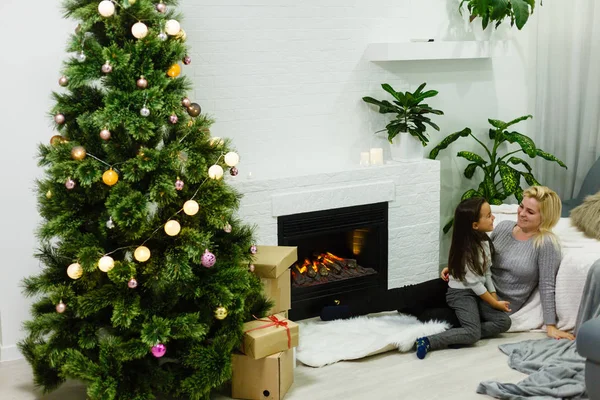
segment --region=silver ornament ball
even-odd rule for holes
[[[76,59],[80,62],[83,63],[86,59],[87,58],[83,51],[82,51],[76,55]]]
[[[182,106],[187,107],[185,108],[189,107],[192,104],[190,99],[186,97],[185,96],[182,100]]]
[[[166,41],[168,39],[168,35],[164,32],[161,31],[157,36],[161,41]]]
[[[146,107],[145,106],[141,109],[140,110],[140,115],[144,117],[148,117],[150,114],[150,110]]]
[[[109,219],[106,223],[106,227],[109,229],[113,229],[115,226],[114,221],[113,223],[112,217],[109,217]]]
[[[65,116],[63,114],[59,113],[55,115],[54,119],[57,124],[63,124],[65,121]]]

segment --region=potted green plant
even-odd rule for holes
[[[371,97],[363,97],[363,101],[378,106],[381,114],[396,113],[396,117],[387,124],[385,129],[376,132],[387,131],[389,142],[392,146],[392,159],[399,160],[414,158],[422,158],[422,148],[426,146],[429,141],[427,125],[439,132],[440,128],[428,118],[428,114],[443,115],[442,111],[434,109],[427,104],[423,103],[425,99],[434,97],[439,93],[435,90],[423,91],[427,83],[422,84],[413,92],[396,92],[390,84],[385,83],[380,86],[394,98],[393,103],[387,100],[377,100]]]
[[[533,175],[532,168],[528,162],[514,155],[522,152],[530,158],[540,157],[547,160],[557,162],[562,168],[568,168],[564,163],[553,155],[537,148],[533,140],[527,136],[515,131],[507,131],[510,126],[533,117],[529,115],[525,115],[508,122],[491,119],[487,119],[493,128],[489,130],[489,139],[493,141],[491,148],[487,146],[471,132],[471,128],[466,128],[461,131],[447,135],[430,153],[429,158],[435,159],[441,150],[445,149],[452,143],[462,137],[470,137],[481,145],[485,152],[483,156],[467,151],[458,151],[457,156],[465,159],[469,162],[464,171],[464,176],[468,179],[472,179],[478,169],[482,172],[480,183],[474,188],[467,190],[462,196],[462,200],[477,196],[484,197],[491,205],[500,205],[512,194],[519,203],[522,199],[521,177],[530,186],[540,184]],[[501,149],[502,144],[517,144],[518,148],[508,148]],[[445,234],[452,227],[453,219],[444,228]]]
[[[470,22],[473,22],[477,17],[481,17],[482,21],[482,28],[485,30],[490,23],[494,24],[496,29],[504,20],[509,19],[511,26],[516,25],[520,31],[528,20],[529,16],[533,13],[535,6],[535,0],[462,0],[459,6],[459,11],[462,15],[462,9],[465,4],[470,16],[469,17]],[[542,0],[539,5],[543,5]]]

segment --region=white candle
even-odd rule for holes
[[[360,165],[363,166],[368,166],[370,162],[370,153],[368,152],[361,152],[360,155]]]
[[[383,149],[381,148],[371,148],[370,151],[370,161],[371,165],[383,165]]]

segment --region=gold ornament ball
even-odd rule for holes
[[[218,180],[222,178],[224,173],[223,168],[219,165],[214,165],[209,168],[208,172],[209,178],[216,180]]]
[[[108,272],[114,268],[114,261],[112,257],[108,256],[104,256],[99,260],[98,264],[98,267],[101,271],[106,272]]]
[[[168,236],[175,236],[180,233],[181,227],[178,221],[174,220],[170,220],[165,223],[164,229]]]
[[[67,274],[70,278],[75,280],[80,278],[83,274],[83,270],[80,264],[78,263],[72,263],[67,269]]]
[[[84,147],[82,146],[76,146],[72,148],[71,153],[71,157],[75,160],[79,161],[83,160],[86,156],[86,151]]]
[[[106,171],[105,171],[102,177],[104,183],[109,186],[112,186],[118,182],[118,175],[112,168]]]
[[[201,109],[200,105],[196,103],[192,103],[187,109],[188,114],[192,117],[198,117],[201,113]]]
[[[66,138],[60,135],[54,135],[50,140],[50,142],[51,146],[55,147],[63,143],[67,143],[68,141]]]
[[[183,42],[184,41],[187,39],[187,35],[185,31],[182,29],[181,28],[179,32],[176,36],[175,34],[175,39]]]
[[[46,193],[46,198],[49,199],[52,197],[52,193],[51,190],[48,190]]]
[[[214,313],[216,319],[220,320],[224,320],[227,316],[228,314],[228,310],[224,307],[221,306],[217,308]]]
[[[181,68],[179,64],[173,64],[169,69],[166,74],[170,77],[174,77],[172,78],[179,76],[181,72]]]
[[[190,216],[192,216],[198,213],[199,209],[199,204],[194,200],[189,200],[185,202],[183,207],[184,213]]]
[[[134,252],[134,258],[139,262],[144,262],[148,260],[149,259],[151,254],[149,249],[145,246],[139,246]]]

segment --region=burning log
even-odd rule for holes
[[[301,267],[297,266],[299,265],[295,263],[291,271],[291,274],[295,284],[300,286],[305,284],[309,281],[308,280],[301,271]]]
[[[316,263],[317,266],[319,274],[323,277],[327,277],[329,275],[329,271],[326,265],[322,263]]]

